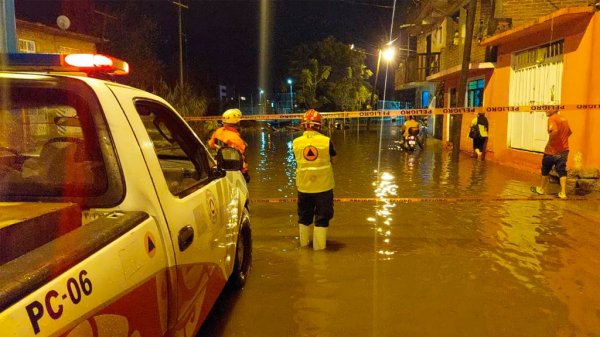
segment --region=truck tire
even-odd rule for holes
[[[236,253],[234,266],[228,282],[230,287],[236,289],[242,288],[245,284],[252,265],[252,239],[249,215],[248,209],[245,208],[243,214],[236,246]]]

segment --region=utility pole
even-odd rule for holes
[[[173,5],[174,4],[178,7],[179,31],[179,68],[180,86],[182,91],[183,89],[184,84],[183,73],[183,58],[182,35],[182,8],[188,9],[189,7],[181,3],[182,2],[173,1]]]
[[[457,94],[457,107],[465,107],[465,98],[468,74],[471,57],[471,53],[476,10],[477,0],[470,0],[467,8],[466,29],[466,33],[463,52],[462,65],[461,71],[458,83]],[[460,152],[461,129],[462,121],[462,114],[453,114],[451,117],[452,124],[451,137],[453,146],[453,150],[452,152],[453,156],[457,156]]]
[[[103,21],[102,26],[102,30],[101,37],[104,41],[105,39],[107,22],[107,19],[111,19],[115,21],[119,18],[116,17],[108,14],[107,13],[96,10],[93,12],[101,16],[102,16]]]

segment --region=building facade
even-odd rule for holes
[[[600,51],[600,35],[597,21],[598,6],[591,5],[589,0],[569,0],[554,2],[535,0],[479,0],[476,7],[471,55],[465,91],[465,106],[539,105],[544,104],[597,104],[600,99],[598,85],[590,82],[594,73],[597,77],[600,67],[593,57]],[[427,106],[427,99],[435,98],[435,107],[453,107],[457,106],[466,30],[468,1],[431,0],[422,2],[411,16],[417,18],[400,31],[409,45],[396,73],[396,93],[413,98],[415,106]],[[505,164],[538,171],[543,149],[547,139],[545,112],[527,112],[513,112],[489,113],[490,129],[487,158],[499,161]],[[569,120],[574,133],[571,139],[570,167],[587,166],[600,167],[600,151],[593,152],[594,136],[587,130],[600,122],[593,110],[561,111]],[[460,149],[471,152],[472,146],[468,133],[471,121],[476,116],[467,114],[461,120],[452,116],[433,116],[434,136],[445,141],[451,141],[453,130],[460,130]],[[460,126],[455,128],[454,122],[459,122]]]
[[[569,109],[559,112],[568,120],[573,133],[569,140],[570,152],[568,167],[575,168],[600,167],[600,151],[594,146],[600,142],[600,134],[592,130],[600,125],[600,80],[600,64],[597,59],[600,54],[600,13],[597,6],[564,8],[484,40],[481,45],[498,47],[498,59],[484,91],[485,105],[492,106],[521,105],[554,105],[575,106],[575,109]],[[543,150],[547,140],[547,119],[543,111],[526,112],[493,113],[487,114],[491,125],[490,136],[490,149],[497,161],[514,166],[539,167]],[[463,143],[460,148],[466,148],[469,144]],[[597,109],[588,109],[594,103]],[[463,125],[463,130],[469,126]]]
[[[96,53],[97,50],[96,45],[105,41],[101,39],[94,37],[44,25],[39,23],[34,23],[18,19],[16,20],[17,46],[17,50],[21,53]]]

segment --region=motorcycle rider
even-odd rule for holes
[[[415,136],[416,141],[422,149],[424,147],[423,146],[419,140],[418,135],[420,131],[420,123],[411,115],[412,116],[408,116],[408,118],[405,122],[402,127],[403,145],[404,149],[408,146],[407,141],[408,136],[411,135]]]
[[[246,181],[249,182],[250,178],[248,171],[248,167],[245,155],[245,151],[247,146],[246,142],[242,139],[239,130],[239,124],[243,113],[238,109],[228,109],[223,113],[222,118],[223,126],[215,130],[210,139],[208,144],[211,149],[217,149],[221,147],[232,147],[238,150],[242,153],[243,161],[243,165],[242,172]]]
[[[299,239],[301,247],[307,246],[310,240],[311,232],[311,226],[314,222],[314,231],[313,250],[321,250],[326,248],[326,235],[330,220],[333,216],[333,196],[334,180],[332,164],[337,154],[330,138],[320,133],[321,127],[321,115],[313,109],[309,109],[302,117],[303,135],[293,140],[293,150],[297,165],[296,174],[296,184],[298,192]]]

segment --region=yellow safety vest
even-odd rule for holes
[[[480,124],[478,125],[478,117],[476,117],[472,120],[471,125],[472,126],[479,125],[478,126],[480,136],[481,137],[488,137],[488,134],[485,126]]]
[[[303,135],[293,140],[293,149],[297,164],[296,175],[296,185],[299,191],[305,193],[317,193],[327,191],[334,188],[334,183],[333,170],[329,150],[330,138],[323,135],[315,131],[308,130],[303,133]]]

